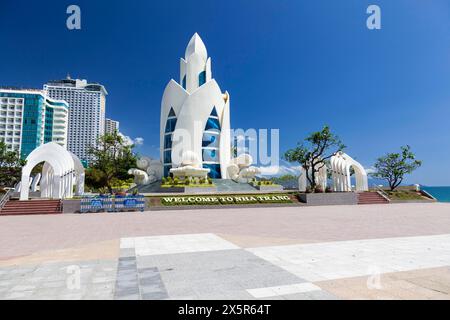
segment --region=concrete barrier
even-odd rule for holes
[[[299,194],[299,200],[302,202],[312,206],[331,205],[356,205],[358,202],[358,195],[353,192],[334,192],[332,193],[303,193]]]

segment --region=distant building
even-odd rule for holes
[[[112,133],[115,131],[119,131],[119,121],[111,120],[113,119],[106,118],[105,123],[105,133],[111,134]]]
[[[103,85],[95,83],[89,83],[85,80],[73,79],[69,76],[63,80],[51,81],[44,85],[44,90],[51,98],[64,100],[68,102],[70,108],[69,117],[68,140],[68,150],[72,152],[84,163],[88,162],[92,160],[88,153],[89,147],[96,145],[97,138],[105,133],[105,108],[107,92]]]
[[[53,141],[67,149],[68,119],[69,107],[68,103],[62,100],[55,100],[48,97],[42,90],[32,89],[0,89],[0,139],[5,142],[9,150],[16,151],[20,154],[21,158],[25,159],[34,149],[45,143]]]

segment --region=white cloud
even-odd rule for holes
[[[134,144],[137,145],[143,145],[144,141],[144,138],[140,137],[136,137],[134,140]]]
[[[261,171],[261,175],[268,176],[279,176],[288,174],[295,175],[299,175],[300,173],[300,166],[295,166],[277,165],[273,165],[271,166],[265,166],[259,167],[260,171]]]
[[[143,145],[144,141],[144,138],[140,137],[138,137],[134,138],[134,139],[129,136],[122,134],[124,133],[119,132],[119,134],[123,139],[126,145],[134,145],[139,146]]]
[[[371,174],[372,174],[376,172],[376,168],[372,166],[372,167],[369,168],[365,168],[366,172],[368,175]]]

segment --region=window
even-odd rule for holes
[[[205,132],[206,130],[210,130],[214,131],[215,130],[220,131],[220,124],[218,119],[214,118],[208,118],[205,128]]]
[[[214,178],[221,178],[219,159],[219,136],[221,128],[219,120],[217,115],[217,111],[214,106],[206,123],[202,139],[202,153],[203,167],[209,169],[210,168],[209,177]]]
[[[221,177],[220,169],[220,165],[218,164],[203,164],[203,168],[210,169],[210,171],[208,175],[211,178],[216,179],[220,179]]]
[[[185,90],[186,88],[186,75],[185,75],[182,80],[182,86]]]
[[[202,71],[202,73],[201,71],[198,78],[199,84],[199,86],[203,85],[206,81],[206,71]]]

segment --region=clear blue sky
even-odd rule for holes
[[[162,93],[170,78],[178,79],[179,61],[192,34],[197,31],[204,41],[213,62],[213,74],[222,89],[230,91],[232,128],[280,128],[281,152],[293,146],[307,134],[327,124],[340,136],[348,147],[347,152],[369,168],[378,156],[398,149],[401,145],[410,144],[424,164],[407,182],[434,185],[450,185],[450,2],[446,0],[342,0],[283,0],[87,1],[44,1],[0,0],[0,86],[41,87],[47,80],[63,78],[68,74],[104,84],[109,92],[107,100],[107,116],[119,120],[123,132],[132,137],[144,137],[144,144],[137,151],[155,156],[159,155],[159,112]],[[366,28],[366,9],[369,4],[378,4],[382,11],[382,30],[372,32]],[[80,5],[82,13],[82,31],[69,31],[66,27],[66,7],[71,4]]]

